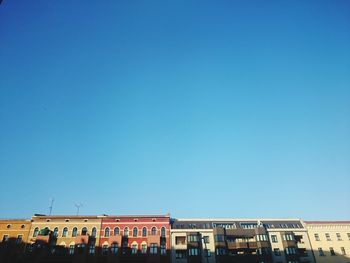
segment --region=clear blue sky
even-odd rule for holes
[[[4,0],[0,7],[0,217],[28,217],[35,213],[48,213],[49,197],[55,197],[53,214],[75,214],[74,202],[83,202],[82,214],[97,214],[170,213],[175,217],[298,217],[306,219],[350,219],[350,1],[152,1],[16,1]]]

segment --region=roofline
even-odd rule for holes
[[[297,218],[255,218],[172,218],[176,221],[299,221],[303,222],[301,219]]]
[[[304,221],[304,222],[306,225],[315,224],[350,224],[350,221]]]

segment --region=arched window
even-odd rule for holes
[[[126,238],[129,234],[129,232],[128,227],[125,227],[124,230],[124,236],[126,236]]]
[[[118,244],[116,243],[112,243],[111,248],[111,253],[113,254],[117,254],[118,252]]]
[[[147,236],[147,228],[145,227],[143,227],[142,232],[142,236],[145,237]]]
[[[77,235],[77,229],[75,226],[72,231],[72,237],[76,237]]]
[[[83,227],[81,233],[81,235],[87,235],[88,230],[87,229],[86,227]]]
[[[96,237],[96,231],[97,233],[96,227],[93,227],[92,230],[92,234],[91,232],[92,237]]]
[[[119,231],[120,233],[119,227],[115,227],[114,230],[114,235],[119,235]]]
[[[162,227],[161,230],[161,237],[165,237],[166,235],[166,231],[165,227]]]
[[[138,235],[138,231],[137,227],[134,227],[133,230],[133,237],[137,237]]]
[[[58,227],[55,227],[54,230],[53,235],[54,237],[58,237]]]
[[[37,237],[37,236],[39,232],[39,228],[37,226],[34,230],[33,235],[33,237]]]
[[[151,235],[157,235],[157,231],[156,227],[152,227],[151,231]]]
[[[110,235],[110,231],[109,227],[106,227],[104,232],[104,236],[107,237],[111,236]]]
[[[62,232],[62,237],[66,237],[68,232],[68,228],[66,227],[65,226]]]

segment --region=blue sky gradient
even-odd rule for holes
[[[300,217],[306,219],[350,219],[350,1],[103,1],[4,1],[0,6],[0,217],[28,217],[35,213],[48,213],[49,199],[55,197],[53,214],[75,214],[74,202],[83,202],[82,214],[115,214],[170,213],[175,217]]]

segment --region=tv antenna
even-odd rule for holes
[[[49,216],[51,216],[53,207],[54,199],[55,198],[50,198],[49,214]]]
[[[76,213],[77,217],[79,215],[80,207],[84,206],[83,205],[82,203],[75,203],[75,207],[77,208],[77,215]]]

